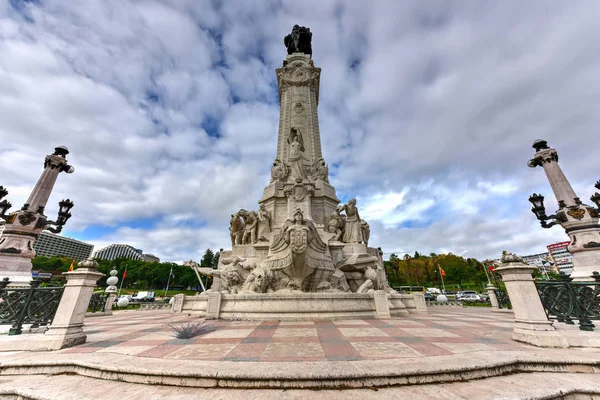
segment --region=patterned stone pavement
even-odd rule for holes
[[[59,351],[63,353],[80,353],[103,352],[155,358],[199,360],[260,362],[265,361],[331,361],[426,357],[483,351],[525,350],[533,348],[511,340],[513,313],[492,313],[488,308],[457,308],[435,307],[429,309],[429,314],[413,314],[407,317],[379,320],[362,320],[276,321],[206,321],[217,328],[212,332],[186,340],[174,338],[172,327],[191,322],[201,322],[200,318],[183,315],[172,315],[163,311],[135,311],[117,312],[113,316],[88,318],[84,323],[88,339],[86,344]]]

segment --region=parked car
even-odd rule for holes
[[[464,296],[469,295],[477,295],[477,292],[473,290],[465,290],[467,291],[463,291],[456,293],[456,299],[459,300]]]
[[[481,297],[477,294],[463,294],[460,299],[460,301],[467,302],[484,302],[483,298]]]
[[[130,303],[131,301],[133,296],[131,295],[121,295],[117,300],[118,303],[118,300],[126,298]]]
[[[423,294],[426,301],[435,301],[437,297],[436,295],[432,293],[427,292]]]
[[[141,291],[134,295],[130,300],[132,302],[153,302],[155,299],[155,293],[152,291]]]
[[[443,291],[443,294],[448,295],[454,295],[457,293],[454,291]]]

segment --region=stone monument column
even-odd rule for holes
[[[31,271],[32,267],[31,260],[35,255],[34,244],[42,230],[47,229],[53,232],[58,233],[71,215],[69,212],[73,204],[70,200],[64,200],[59,203],[60,209],[57,221],[49,221],[44,214],[44,210],[57,178],[60,172],[72,173],[75,169],[67,163],[66,155],[70,152],[63,146],[58,146],[53,154],[46,156],[42,174],[27,201],[20,210],[1,217],[6,220],[5,230],[0,238],[0,280],[8,276],[12,286],[28,285],[31,280]]]
[[[314,66],[310,44],[310,29],[302,27],[294,27],[292,34],[286,37],[287,55],[282,67],[276,70],[280,103],[280,116],[276,159],[273,164],[271,183],[265,188],[263,196],[259,203],[265,206],[273,217],[273,226],[278,227],[299,208],[303,211],[305,218],[312,220],[318,226],[324,225],[339,203],[334,188],[328,182],[328,167],[323,159],[317,110],[319,97],[319,89],[321,69]]]
[[[545,209],[543,204],[544,196],[534,194],[529,198],[534,206],[532,210],[541,222],[543,228],[549,228],[559,223],[565,230],[571,240],[568,250],[573,256],[573,263],[574,267],[571,276],[575,281],[581,281],[592,280],[593,272],[600,270],[600,225],[598,225],[598,210],[594,207],[583,203],[574,191],[558,164],[558,155],[556,150],[548,146],[545,140],[536,140],[533,145],[536,152],[533,158],[528,162],[528,166],[532,168],[539,166],[543,168],[558,202],[558,209],[554,215],[546,216]],[[548,219],[553,222],[547,223]]]

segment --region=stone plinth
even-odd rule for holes
[[[53,321],[48,330],[40,339],[46,342],[49,348],[58,349],[85,343],[86,339],[86,335],[83,331],[83,323],[90,300],[91,296],[96,285],[97,280],[105,275],[94,269],[97,265],[94,261],[88,260],[79,263],[80,267],[71,272],[63,273],[67,280],[62,297]]]
[[[426,312],[425,301],[418,296],[412,295],[389,294],[382,291],[376,291],[369,293],[362,294],[352,293],[282,293],[260,294],[235,294],[207,293],[209,295],[185,296],[180,309],[174,305],[172,313],[178,312],[202,316],[217,317],[225,319],[268,320],[307,320],[330,319],[377,318],[388,318],[392,316],[400,316],[418,312]],[[219,310],[209,309],[211,304],[218,304]],[[218,295],[219,301],[210,297]]]
[[[558,333],[547,318],[532,277],[532,272],[538,268],[519,262],[510,262],[508,263],[503,263],[501,267],[495,269],[495,271],[501,274],[511,301],[515,317],[515,327],[513,331],[513,339],[519,341],[528,343],[542,347],[568,347],[568,344],[564,336]]]
[[[495,288],[491,283],[488,283],[487,287],[486,285],[486,290],[488,294],[492,308],[492,312],[496,312],[500,311],[499,302],[496,295],[495,290],[497,290],[496,286]]]

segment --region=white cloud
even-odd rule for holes
[[[527,198],[533,191],[545,193],[550,213],[556,204],[542,170],[529,170],[524,164],[532,155],[531,142],[542,137],[559,150],[561,165],[582,199],[593,192],[596,138],[600,117],[597,112],[599,55],[598,13],[594,3],[473,3],[447,2],[434,7],[424,2],[365,1],[274,1],[232,2],[154,1],[119,3],[89,1],[24,3],[17,10],[6,1],[0,5],[0,183],[10,189],[9,200],[16,205],[24,202],[42,170],[42,158],[60,143],[69,146],[76,174],[59,177],[47,214],[54,216],[59,198],[71,197],[76,204],[66,232],[76,237],[95,236],[94,243],[126,242],[170,260],[198,259],[198,252],[228,246],[227,227],[230,212],[240,208],[255,208],[269,177],[269,167],[275,155],[279,111],[274,68],[280,67],[286,52],[281,40],[295,22],[311,27],[315,65],[322,68],[319,113],[324,155],[340,198],[358,197],[361,215],[372,224],[372,245],[381,245],[385,251],[451,251],[477,257],[496,257],[502,249],[520,252],[541,252],[547,243],[564,239],[561,229],[542,230],[529,210]]]

